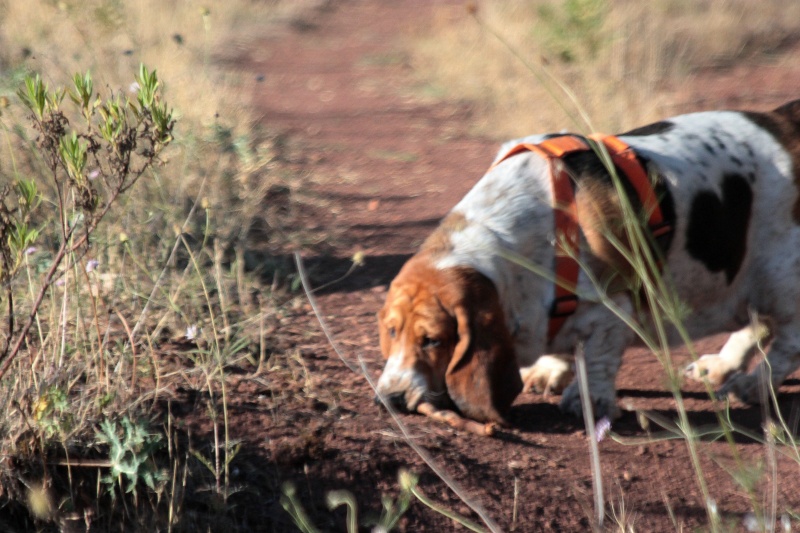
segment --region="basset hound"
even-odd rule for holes
[[[512,403],[524,387],[562,393],[561,410],[581,417],[581,406],[577,383],[572,382],[570,357],[582,345],[595,416],[618,416],[615,379],[624,349],[638,341],[634,332],[619,316],[637,317],[646,324],[648,318],[632,263],[629,217],[624,216],[627,201],[648,244],[638,252],[648,256],[683,311],[682,326],[692,339],[723,331],[735,331],[719,354],[705,355],[684,369],[688,377],[721,385],[720,394],[732,394],[746,402],[758,401],[762,373],[777,387],[800,363],[800,99],[769,112],[713,111],[681,115],[610,138],[558,134],[531,136],[504,144],[491,168],[443,220],[391,283],[384,306],[378,313],[381,351],[386,362],[377,389],[392,404],[412,411],[423,402],[446,408],[456,407],[466,418],[504,423]],[[759,342],[764,341],[767,324],[771,341],[767,363],[760,363],[752,373],[743,374]],[[669,326],[667,334],[675,344],[682,339],[677,327]]]

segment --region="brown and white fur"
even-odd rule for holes
[[[590,390],[596,416],[617,416],[615,380],[623,351],[636,340],[632,331],[602,302],[586,271],[579,274],[579,306],[550,343],[547,338],[548,314],[554,294],[553,282],[507,259],[509,253],[520,255],[540,268],[552,270],[555,238],[551,183],[547,162],[534,152],[524,152],[494,165],[456,206],[393,280],[379,318],[381,347],[386,364],[378,383],[379,393],[411,411],[423,401],[443,406],[454,404],[467,418],[504,422],[510,406],[525,383],[557,391],[571,379],[568,361],[579,343],[584,346]],[[685,370],[694,379],[706,378],[745,401],[757,401],[761,373],[769,372],[776,388],[800,363],[800,129],[800,99],[768,113],[713,111],[679,116],[621,135],[659,183],[659,193],[674,219],[674,234],[666,250],[663,273],[690,313],[683,322],[693,339],[721,331],[736,331],[719,354],[704,356]],[[581,232],[580,259],[600,281],[626,272],[624,261],[603,236],[605,230],[619,235],[621,213],[616,192],[595,164],[573,168]],[[770,325],[769,367],[762,363],[751,374],[742,374],[762,332],[759,324],[751,325],[753,315]],[[576,383],[564,389],[561,406],[568,414],[582,415]],[[623,289],[610,293],[611,300],[624,312],[633,313],[633,296]],[[537,143],[548,137],[539,135],[507,143],[500,153],[520,142]]]

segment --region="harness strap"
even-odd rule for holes
[[[646,169],[642,166],[633,149],[618,137],[600,134],[592,134],[591,139],[603,143],[608,151],[613,163],[620,169],[629,182],[634,188],[648,218],[648,226],[653,237],[657,239],[673,231],[671,223],[665,221]]]
[[[554,273],[555,277],[554,298],[549,312],[548,343],[554,338],[565,322],[577,309],[578,299],[576,291],[580,269],[577,259],[580,229],[573,185],[568,170],[561,159],[570,153],[593,150],[581,136],[565,135],[546,140],[538,144],[524,143],[515,146],[493,164],[491,168],[508,158],[527,151],[535,152],[547,161],[550,172],[553,194],[555,245]],[[672,225],[665,221],[658,201],[647,174],[631,147],[617,137],[595,134],[591,139],[604,145],[614,164],[630,182],[648,216],[648,225],[654,237],[659,238],[672,232]]]

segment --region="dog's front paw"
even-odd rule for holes
[[[611,420],[615,420],[619,418],[621,413],[616,401],[616,394],[612,387],[610,390],[603,393],[592,391],[592,406],[595,419],[599,419],[603,417],[607,417]],[[561,410],[578,418],[583,420],[583,410],[577,381],[575,381],[564,391],[560,405]]]
[[[524,385],[523,392],[528,392],[533,391],[538,393],[542,393],[546,396],[550,394],[560,394],[569,384],[573,380],[574,375],[569,362],[557,356],[546,355],[539,357],[534,365],[520,370],[521,376]]]
[[[732,376],[720,389],[718,393],[719,396],[726,396],[735,398],[742,402],[749,404],[759,404],[761,397],[761,380],[758,374],[755,373],[751,374],[737,374]]]
[[[707,380],[712,386],[718,386],[726,382],[731,375],[733,374],[734,370],[729,368],[726,361],[717,354],[708,354],[702,356],[692,363],[687,366],[684,370],[684,376],[695,381],[702,382]]]

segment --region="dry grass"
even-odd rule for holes
[[[593,123],[591,129],[614,132],[664,117],[673,92],[689,74],[700,69],[724,67],[753,56],[775,52],[800,38],[800,4],[791,0],[770,0],[758,3],[747,0],[661,0],[653,2],[590,0],[541,0],[534,2],[518,1],[479,3],[477,21],[464,10],[441,10],[439,16],[410,46],[411,61],[432,94],[477,102],[481,112],[477,130],[497,138],[506,138],[538,131],[556,131],[566,127],[578,132],[589,128],[571,119],[575,108],[547,76],[551,75],[569,86]],[[535,75],[487,30],[491,29],[501,35],[530,64],[535,65]]]
[[[127,90],[131,74],[142,63],[156,66],[168,86],[167,93],[185,124],[211,126],[224,117],[224,122],[247,128],[251,119],[242,104],[242,98],[254,83],[216,67],[215,61],[223,52],[227,55],[257,38],[271,20],[290,17],[314,4],[313,0],[290,2],[275,0],[256,2],[237,0],[226,2],[137,0],[132,2],[117,0],[34,0],[22,2],[5,0],[0,2],[2,51],[0,58],[7,64],[24,66],[42,73],[52,81],[62,81],[78,71],[92,70],[98,85]]]

